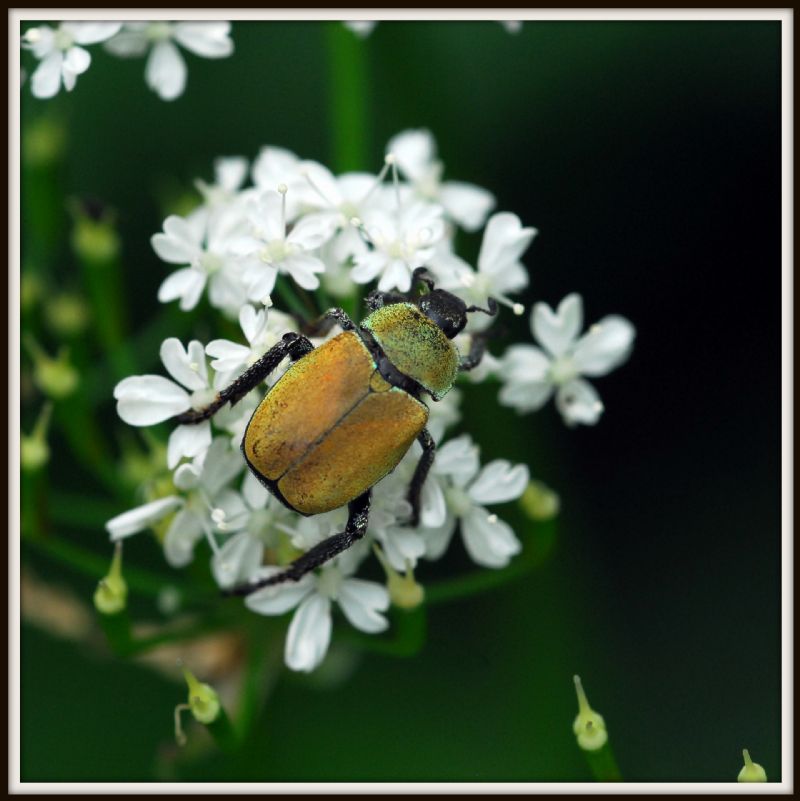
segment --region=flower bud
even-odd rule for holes
[[[80,333],[86,328],[89,318],[89,310],[83,298],[79,294],[62,293],[45,302],[45,316],[48,324],[53,331],[62,336],[69,337]]]
[[[52,411],[52,403],[47,403],[43,408],[36,423],[31,436],[21,435],[20,450],[21,466],[24,471],[34,472],[40,469],[49,461],[50,451],[46,438],[47,431]]]
[[[547,521],[557,516],[560,506],[559,495],[543,483],[532,479],[520,499],[520,505],[528,517],[537,521]]]
[[[410,610],[419,606],[424,601],[424,588],[416,582],[410,562],[406,561],[406,572],[404,576],[399,574],[388,561],[380,548],[374,544],[375,554],[383,567],[387,577],[387,588],[392,604],[403,609]]]
[[[64,399],[73,393],[78,385],[79,377],[77,370],[70,364],[68,349],[62,348],[57,358],[51,358],[31,336],[27,336],[24,343],[34,363],[34,381],[43,393],[55,399]]]
[[[120,239],[115,226],[115,214],[95,201],[85,200],[78,200],[71,203],[71,209],[75,220],[71,238],[72,247],[76,255],[83,260],[95,263],[106,263],[116,258],[120,249]]]
[[[99,612],[106,615],[113,615],[123,611],[126,607],[128,589],[127,584],[122,574],[122,543],[118,541],[108,576],[100,581],[94,595],[94,605]]]
[[[207,725],[215,721],[219,714],[221,708],[218,694],[210,685],[199,682],[191,672],[184,668],[183,673],[189,689],[188,707],[197,721]]]
[[[574,680],[579,706],[579,712],[573,724],[573,730],[576,736],[579,747],[588,751],[596,751],[604,746],[608,738],[604,721],[602,717],[590,707],[579,676],[575,675]]]
[[[748,782],[764,782],[768,781],[766,773],[763,767],[759,764],[752,762],[748,749],[743,749],[744,766],[741,770],[738,775],[737,781],[745,783]]]

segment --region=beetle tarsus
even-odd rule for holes
[[[282,572],[256,582],[239,586],[224,591],[225,596],[246,596],[259,589],[291,581],[295,582],[314,569],[326,563],[365,535],[367,529],[370,506],[370,490],[366,492],[348,504],[349,515],[345,531],[331,536],[319,543],[292,563]]]

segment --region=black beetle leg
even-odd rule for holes
[[[405,294],[393,292],[384,292],[374,289],[365,297],[364,302],[370,311],[374,311],[388,305],[400,303],[404,303],[409,301],[409,296]]]
[[[345,311],[339,307],[335,307],[330,309],[315,320],[303,324],[301,329],[306,335],[315,337],[327,335],[335,323],[337,324],[345,331],[353,331],[357,330],[357,326]]]
[[[223,594],[227,596],[245,596],[261,588],[291,581],[298,581],[309,572],[325,563],[348,548],[363,537],[367,530],[370,506],[370,491],[368,490],[348,504],[349,515],[345,531],[331,536],[319,543],[289,565],[284,571],[265,579],[225,590]]]
[[[423,448],[423,452],[417,465],[406,497],[412,508],[411,517],[409,523],[411,527],[418,525],[422,488],[435,457],[436,444],[426,427],[418,436],[418,440]]]
[[[464,357],[460,360],[459,367],[459,371],[468,371],[473,369],[479,365],[485,355],[488,337],[479,333],[471,335],[470,349],[468,355]]]
[[[229,386],[219,392],[213,401],[202,409],[188,411],[173,418],[178,424],[197,424],[212,417],[226,403],[234,405],[243,397],[265,379],[288,356],[295,361],[313,350],[313,345],[305,336],[289,332]]]

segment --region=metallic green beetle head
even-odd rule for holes
[[[449,391],[456,379],[459,367],[459,354],[451,340],[463,330],[467,321],[467,312],[482,311],[491,314],[496,313],[496,304],[490,300],[489,310],[466,306],[463,300],[444,290],[436,290],[429,279],[422,278],[431,290],[413,302],[392,303],[377,309],[363,322],[362,326],[371,333],[395,368],[418,383],[431,394],[434,400],[439,400]]]

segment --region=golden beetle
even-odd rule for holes
[[[338,323],[344,331],[315,349],[306,335],[288,333],[206,407],[181,414],[175,419],[182,424],[198,423],[209,418],[226,403],[234,404],[266,378],[288,356],[295,362],[264,397],[250,419],[241,446],[249,470],[287,507],[307,517],[348,505],[349,515],[345,531],[328,537],[274,576],[232,589],[228,594],[245,595],[261,587],[299,578],[349,547],[367,532],[371,487],[396,467],[416,438],[424,449],[407,492],[412,511],[410,525],[418,523],[421,489],[435,456],[435,443],[425,427],[430,412],[420,396],[426,392],[436,402],[450,390],[460,370],[470,370],[479,363],[485,351],[486,335],[474,335],[469,355],[461,359],[452,340],[466,326],[468,311],[496,315],[498,305],[490,298],[488,310],[470,305],[447,291],[435,288],[432,280],[417,268],[409,295],[372,291],[365,300],[371,314],[358,326],[339,308],[329,310],[322,318]],[[429,290],[414,299],[415,283],[420,282]]]

